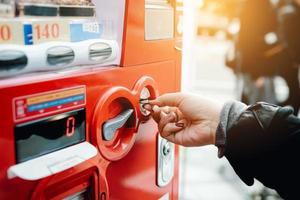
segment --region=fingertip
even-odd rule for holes
[[[183,123],[175,123],[175,127],[176,126],[180,128],[184,128],[185,126],[185,124]]]
[[[152,105],[152,110],[155,112],[160,112],[161,110],[159,106],[155,105],[153,107]]]
[[[180,127],[175,124],[177,123],[169,123],[167,124],[166,124],[163,128],[161,132],[161,136],[162,135],[165,137],[167,137],[173,134],[176,134],[184,129],[184,127]]]
[[[153,106],[156,105],[160,106],[161,104],[161,102],[157,99],[153,99],[155,100],[149,100],[148,103]]]
[[[177,122],[178,120],[178,116],[176,112],[171,112],[171,114],[174,118],[174,121]]]
[[[150,111],[152,111],[152,106],[148,103],[145,104],[144,103],[142,107],[147,110]]]
[[[177,107],[182,101],[184,97],[184,95],[182,93],[178,92],[176,93],[167,93],[162,95],[158,97],[154,100],[149,101],[150,104],[153,105],[157,105],[161,107],[166,106]]]

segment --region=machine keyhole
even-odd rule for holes
[[[170,144],[168,141],[163,147],[163,154],[164,156],[168,156],[170,154],[171,150]]]

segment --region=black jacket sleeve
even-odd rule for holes
[[[293,115],[293,109],[286,107],[280,107],[264,103],[259,103],[249,107],[241,113],[239,117],[226,131],[226,146],[224,154],[240,178],[248,185],[254,184],[254,178],[258,180],[268,187],[274,189],[285,199],[299,199],[300,179],[300,120]]]

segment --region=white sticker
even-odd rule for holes
[[[83,26],[83,32],[96,33],[100,33],[100,25],[98,23],[94,22],[89,22],[91,23],[84,23]]]

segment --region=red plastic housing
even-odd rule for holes
[[[175,48],[175,37],[167,40],[144,41],[144,14],[145,7],[144,0],[126,0],[126,6],[121,66],[108,66],[104,68],[84,69],[69,73],[49,73],[26,75],[8,79],[0,80],[0,103],[1,107],[0,122],[1,131],[0,140],[0,186],[0,199],[20,199],[62,199],[86,189],[90,199],[118,199],[131,200],[138,199],[149,200],[158,199],[167,194],[173,200],[178,200],[178,169],[179,161],[177,146],[175,152],[175,173],[171,182],[166,187],[158,187],[156,183],[157,163],[157,137],[158,133],[157,124],[150,118],[144,118],[140,112],[139,105],[139,95],[144,87],[149,88],[152,99],[160,94],[179,91],[181,71],[181,52]],[[62,90],[79,86],[86,86],[86,102],[83,106],[86,110],[86,140],[97,148],[99,154],[91,159],[67,170],[37,181],[28,181],[18,178],[8,179],[7,174],[8,168],[16,164],[16,158],[14,128],[18,122],[14,122],[13,103],[15,98],[57,90]],[[128,127],[120,129],[112,141],[104,141],[101,136],[101,127],[105,121],[114,117],[127,107],[135,110]],[[72,107],[58,113],[73,111]],[[41,117],[21,121],[23,122],[40,119]],[[43,117],[51,116],[50,112]]]

